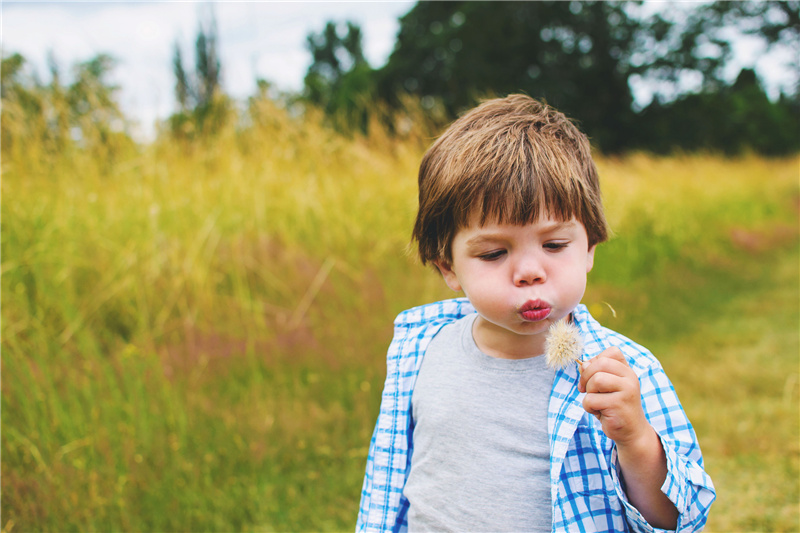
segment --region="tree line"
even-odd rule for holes
[[[360,46],[360,29],[355,24],[328,23],[320,33],[309,35],[307,45],[314,59],[305,79],[304,97],[325,109],[329,115],[345,115],[356,128],[362,123],[370,101],[381,100],[397,106],[402,95],[415,95],[429,108],[440,106],[451,119],[486,96],[522,92],[545,100],[579,121],[597,148],[610,154],[637,149],[665,153],[675,150],[706,150],[732,154],[748,149],[770,155],[791,153],[800,148],[798,88],[771,102],[753,70],[742,70],[732,83],[724,78],[733,58],[732,34],[759,38],[766,47],[784,46],[796,54],[800,47],[800,2],[720,2],[674,5],[673,9],[648,14],[649,5],[641,2],[572,1],[518,2],[422,1],[401,18],[395,47],[385,66],[373,69],[366,64]],[[645,108],[636,109],[633,89],[635,84],[656,87],[655,97]],[[680,89],[685,79],[697,80],[693,92]]]
[[[657,153],[698,150],[734,154],[749,150],[768,155],[784,155],[800,151],[800,91],[797,86],[770,100],[754,70],[743,69],[730,81],[734,35],[758,39],[766,49],[781,47],[794,52],[794,80],[800,71],[796,50],[800,49],[800,1],[711,2],[700,4],[674,4],[670,10],[653,11],[648,3],[628,1],[553,1],[519,2],[420,1],[401,17],[394,49],[384,66],[372,67],[364,57],[361,27],[350,21],[329,21],[320,31],[307,35],[306,46],[311,59],[300,94],[275,94],[266,80],[258,80],[256,98],[273,98],[300,117],[311,109],[321,109],[330,125],[344,133],[365,132],[378,109],[396,109],[414,101],[442,126],[485,97],[520,92],[544,99],[575,119],[600,151],[611,154],[641,149]],[[115,60],[103,54],[73,67],[73,83],[65,84],[55,60],[51,60],[49,84],[24,74],[25,59],[16,53],[2,60],[3,118],[47,139],[56,149],[60,143],[118,145],[127,143],[114,87],[106,80]],[[211,135],[236,114],[234,102],[223,91],[224,66],[220,61],[218,32],[213,19],[199,27],[195,43],[194,68],[190,68],[177,42],[173,50],[176,111],[162,126],[159,134],[184,139]],[[634,91],[643,87],[653,91],[653,99],[644,106],[637,104]],[[399,129],[390,112],[379,116],[388,132]],[[7,148],[13,141],[4,125],[2,141]]]

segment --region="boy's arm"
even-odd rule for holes
[[[646,365],[637,367],[640,396],[635,403],[631,398],[627,404],[633,413],[637,413],[636,405],[643,411],[646,421],[636,423],[651,429],[661,444],[661,450],[666,456],[666,477],[656,476],[662,480],[660,490],[678,510],[677,532],[700,531],[707,520],[709,509],[716,496],[712,481],[704,469],[702,455],[693,429],[667,376],[656,360],[650,360]],[[621,464],[620,447],[615,442],[615,452],[612,456],[612,478],[617,468],[623,473],[620,483],[625,505],[632,513],[625,515],[633,531],[651,532],[654,524],[646,522],[642,513],[629,496],[636,498],[629,479],[633,475],[628,467]],[[616,353],[616,362],[622,365],[624,358],[620,359],[618,348],[612,348],[595,358],[589,366],[584,365],[579,390],[585,392],[589,378],[595,377],[594,386],[616,382],[614,375],[602,377],[601,367],[610,362],[600,359]],[[600,420],[605,416],[604,433],[607,429],[613,434],[620,429],[612,423],[625,417],[625,412],[617,406],[604,406],[603,416],[597,415]],[[624,431],[616,436],[621,440],[626,440]],[[600,396],[608,393],[592,392],[589,396]],[[634,353],[642,353],[635,346]],[[593,369],[594,363],[603,363]],[[628,372],[623,368],[620,373]],[[628,379],[627,384],[634,384]],[[592,398],[590,403],[598,399]]]
[[[618,459],[626,493],[631,504],[638,509],[644,518],[654,527],[664,529],[673,530],[677,529],[678,511],[672,501],[660,490],[667,476],[667,460],[661,441],[653,428],[647,423],[646,430],[639,440],[625,445],[617,445]]]
[[[583,402],[585,410],[598,418],[607,437],[615,441],[626,494],[630,502],[654,528],[676,530],[679,511],[661,488],[667,476],[667,460],[660,438],[648,421],[642,407],[640,387],[638,378],[619,349],[613,346],[588,362],[583,363],[579,391],[587,393]]]

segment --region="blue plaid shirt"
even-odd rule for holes
[[[582,408],[583,395],[577,389],[577,364],[556,372],[548,408],[548,433],[550,437],[551,490],[553,510],[553,531],[582,531],[593,532],[616,531],[656,531],[629,502],[621,485],[615,443],[605,436],[598,421]],[[413,420],[411,414],[411,397],[426,348],[441,327],[475,311],[467,299],[461,298],[421,306],[403,312],[396,318],[394,336],[388,351],[388,368],[378,420],[371,441],[356,531],[406,531],[409,502],[403,495],[413,452]],[[680,512],[677,531],[696,531],[702,529],[715,496],[713,484],[703,468],[703,459],[692,427],[661,365],[647,350],[596,322],[582,304],[573,311],[573,318],[586,340],[584,359],[590,359],[612,345],[619,347],[638,376],[646,416],[661,438],[668,465],[667,477],[661,488]]]

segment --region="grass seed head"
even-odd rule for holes
[[[579,360],[583,353],[584,347],[583,339],[578,328],[567,319],[569,318],[565,318],[553,324],[549,329],[545,349],[546,362],[549,367],[555,369],[563,368],[575,361]]]

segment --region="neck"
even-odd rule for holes
[[[523,359],[535,357],[543,354],[545,350],[545,343],[546,333],[527,335],[518,335],[487,321],[479,315],[473,324],[472,334],[478,348],[484,353],[493,357],[504,359]]]

